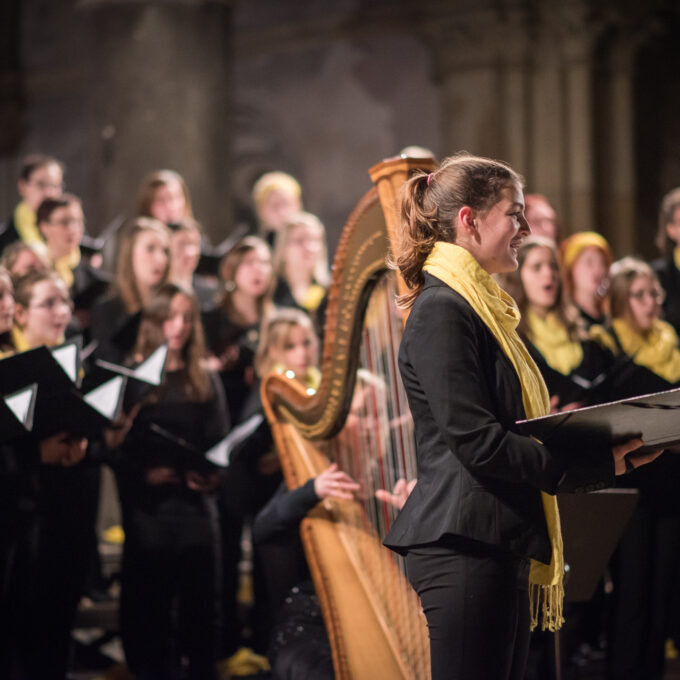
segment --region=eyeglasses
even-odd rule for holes
[[[66,218],[58,220],[49,220],[49,224],[56,226],[68,227],[73,225],[74,226],[84,226],[84,220],[77,218]]]
[[[60,297],[54,297],[46,300],[40,303],[29,305],[29,308],[38,309],[44,309],[51,312],[58,308],[72,308],[72,302],[68,299]]]
[[[639,302],[643,301],[645,297],[649,297],[656,303],[660,303],[664,301],[665,295],[663,291],[656,289],[646,291],[648,290],[642,290],[629,293],[629,299],[633,299]]]
[[[63,192],[64,187],[64,183],[57,183],[47,182],[40,180],[29,181],[29,184],[43,191],[48,190],[52,190],[56,191]]]

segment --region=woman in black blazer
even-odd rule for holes
[[[433,679],[522,679],[531,623],[543,614],[543,625],[554,629],[561,624],[561,544],[556,504],[550,495],[560,490],[588,490],[612,484],[615,475],[626,471],[625,455],[642,444],[639,439],[609,450],[562,451],[516,433],[516,420],[548,412],[548,391],[515,330],[518,317],[513,300],[501,291],[490,275],[517,268],[517,249],[531,230],[525,218],[521,179],[510,167],[498,162],[465,154],[446,159],[435,173],[414,175],[406,184],[402,207],[402,247],[397,263],[410,291],[400,302],[411,309],[400,348],[399,363],[415,425],[419,480],[384,543],[405,556],[409,580],[419,595],[428,621]],[[628,467],[643,464],[653,456],[628,457]]]

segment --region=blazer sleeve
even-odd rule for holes
[[[472,475],[500,479],[506,482],[527,483],[546,492],[590,490],[583,487],[600,488],[613,482],[613,459],[610,450],[601,448],[585,452],[564,451],[546,446],[534,439],[510,430],[521,407],[509,402],[511,394],[499,394],[498,385],[491,384],[489,362],[490,356],[482,356],[482,348],[489,345],[490,332],[469,305],[454,302],[449,292],[439,288],[433,295],[428,305],[409,319],[411,328],[407,338],[406,353],[417,383],[449,450]],[[514,371],[508,360],[503,370]]]

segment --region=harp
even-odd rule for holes
[[[403,284],[386,263],[386,257],[398,248],[396,194],[413,169],[433,169],[433,160],[396,158],[381,163],[368,170],[375,186],[362,197],[349,217],[341,235],[334,263],[326,318],[319,390],[309,394],[286,376],[270,374],[262,383],[262,397],[289,488],[295,488],[322,471],[332,460],[361,483],[362,490],[354,501],[328,499],[318,505],[301,524],[301,536],[331,643],[336,678],[357,680],[429,678],[429,641],[419,599],[406,580],[401,559],[381,544],[398,510],[375,499],[376,488],[391,489],[398,478],[416,478],[413,425],[397,366],[397,354],[404,321],[394,301]]]

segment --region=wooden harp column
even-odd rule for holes
[[[301,524],[301,536],[331,643],[336,678],[344,680],[409,679],[429,678],[429,640],[419,600],[405,579],[401,559],[382,546],[382,540],[397,512],[374,499],[374,488],[391,488],[399,477],[415,478],[415,452],[412,422],[395,362],[404,319],[393,300],[404,286],[386,262],[398,247],[398,214],[396,210],[398,191],[413,169],[432,170],[432,160],[395,158],[378,164],[369,170],[375,186],[365,194],[352,212],[341,235],[334,263],[325,325],[320,388],[309,395],[295,381],[274,373],[262,380],[262,397],[289,488],[295,488],[325,469],[332,459],[361,483],[362,489],[356,501],[327,500],[319,504]]]

